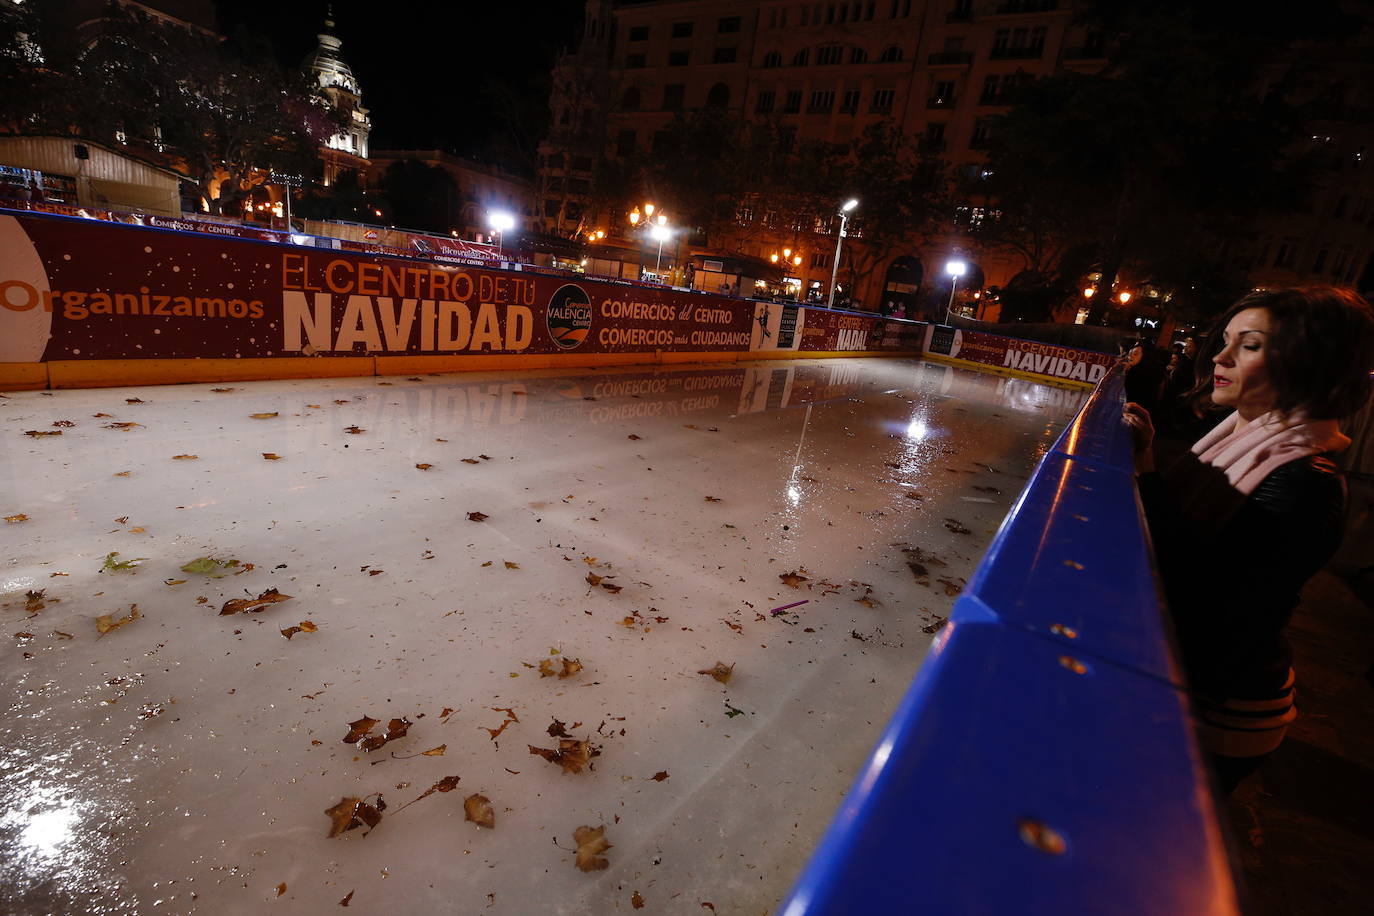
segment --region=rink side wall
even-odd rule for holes
[[[70,388],[287,378],[380,376],[465,371],[519,370],[772,359],[915,355],[1070,387],[1088,387],[1107,370],[1111,356],[856,312],[749,300],[458,256],[407,257],[332,248],[336,240],[241,231],[214,235],[194,221],[161,219],[154,226],[19,210],[0,210],[0,389]]]
[[[1120,418],[1123,395],[1120,369],[1108,374],[1036,469],[1002,526],[789,897],[778,911],[783,916],[864,913],[1007,913],[1232,914],[1240,912],[1236,881],[1204,766],[1193,738],[1183,681],[1176,666],[1135,486],[1128,433]]]

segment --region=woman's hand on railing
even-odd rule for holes
[[[1137,474],[1149,473],[1155,469],[1152,445],[1155,432],[1149,412],[1136,402],[1126,402],[1123,408],[1123,420],[1131,431],[1135,470]]]

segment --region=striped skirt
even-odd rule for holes
[[[1267,754],[1276,749],[1282,741],[1288,726],[1298,716],[1295,705],[1294,672],[1290,667],[1283,687],[1270,699],[1240,699],[1230,698],[1223,700],[1194,696],[1193,711],[1197,722],[1199,742],[1205,750],[1228,757],[1255,757]]]

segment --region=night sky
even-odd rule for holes
[[[332,3],[336,34],[343,42],[341,52],[362,87],[362,100],[374,123],[370,146],[375,149],[439,148],[486,160],[502,158],[502,144],[520,145],[509,126],[512,120],[528,125],[522,138],[526,147],[536,142],[545,122],[540,114],[546,102],[548,75],[557,51],[577,43],[584,6],[580,0],[493,0],[481,3],[458,0],[390,3],[337,0]],[[216,0],[221,31],[229,35],[241,26],[270,40],[280,62],[296,67],[315,48],[328,4],[322,0]],[[501,99],[507,91],[520,101],[513,105]]]

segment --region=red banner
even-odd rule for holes
[[[1115,356],[1104,353],[941,326],[933,328],[927,352],[990,366],[1061,379],[1095,384],[1117,360]]]
[[[33,215],[0,215],[0,362],[83,359],[292,357],[309,356],[700,352],[747,351],[753,318],[751,303],[671,290],[590,281],[577,277],[495,270],[286,245],[264,245],[233,238]]]

